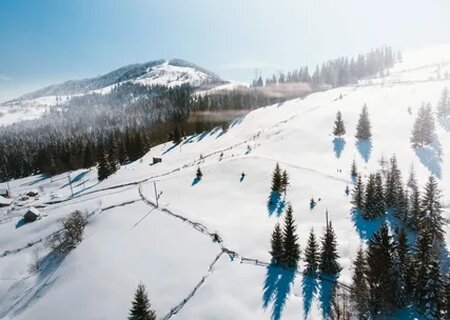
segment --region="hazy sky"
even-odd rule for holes
[[[306,64],[313,65],[327,59],[343,55],[354,55],[385,43],[397,49],[411,48],[450,42],[450,1],[444,0],[379,0],[375,1],[363,0],[158,0],[0,0],[0,101],[10,98],[55,82],[99,75],[127,64],[162,58],[180,58],[194,62],[217,73],[225,79],[249,81],[253,78],[255,68],[260,68],[264,76],[278,70],[286,70]]]

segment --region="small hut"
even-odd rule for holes
[[[156,164],[162,162],[162,158],[154,157],[153,158],[153,164]]]
[[[36,221],[41,216],[39,211],[35,208],[34,207],[29,207],[23,217],[24,222],[26,222],[27,223]]]

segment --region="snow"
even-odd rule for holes
[[[13,197],[17,198],[31,189],[39,189],[39,197],[30,199],[26,206],[44,206],[40,210],[45,217],[31,224],[18,226],[20,208],[0,212],[0,319],[121,319],[126,317],[135,288],[140,280],[146,285],[152,305],[161,319],[170,319],[170,310],[176,310],[173,319],[299,319],[322,319],[330,283],[323,280],[312,281],[301,277],[302,265],[296,275],[268,268],[271,233],[276,222],[284,218],[267,206],[272,172],[277,161],[289,174],[291,183],[285,200],[293,206],[301,248],[305,248],[309,230],[313,227],[319,237],[322,233],[327,209],[338,238],[339,262],[343,268],[338,281],[349,285],[352,276],[351,263],[359,246],[365,243],[382,221],[367,222],[352,218],[350,200],[344,191],[347,185],[351,187],[350,166],[354,158],[364,176],[378,169],[381,156],[387,159],[395,152],[405,180],[411,165],[415,167],[421,187],[431,172],[438,177],[442,191],[446,218],[450,218],[450,132],[437,125],[438,144],[429,150],[412,150],[409,140],[416,113],[423,101],[436,104],[443,88],[450,85],[450,80],[408,80],[411,70],[437,61],[411,62],[405,52],[403,69],[396,67],[399,75],[405,69],[404,82],[373,82],[315,93],[306,97],[258,109],[232,122],[227,132],[217,129],[187,138],[179,147],[169,142],[152,148],[142,159],[121,167],[118,172],[102,182],[97,181],[95,168],[70,173],[74,195],[72,199],[67,173],[56,177],[34,176],[10,182]],[[60,220],[75,210],[91,213],[83,242],[62,261],[50,259],[43,239],[60,228]],[[362,106],[367,103],[373,130],[372,145],[358,145],[354,137],[356,125]],[[333,140],[331,133],[337,110],[341,110],[347,131],[342,141]],[[46,264],[37,271],[31,268],[37,251]],[[154,209],[154,183],[162,193],[159,209]],[[201,167],[204,178],[194,182],[196,168]],[[224,242],[212,242],[212,236],[216,232]],[[308,203],[312,196],[318,205],[311,210]],[[153,156],[162,157],[162,162],[152,166]],[[408,317],[412,311],[404,309],[399,317]],[[397,220],[387,217],[388,223],[397,224]],[[233,261],[229,255],[229,251],[237,252]],[[450,244],[448,225],[446,243]],[[246,177],[240,180],[243,171]]]

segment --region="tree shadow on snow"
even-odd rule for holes
[[[346,141],[345,143],[345,139],[341,138],[334,138],[332,142],[333,142],[333,147],[336,158],[339,159],[345,147]]]
[[[174,144],[162,153],[164,155],[168,153],[172,150],[178,146],[178,144],[174,143],[172,143]]]
[[[202,179],[197,177],[193,179],[191,186],[195,186],[197,184],[201,181],[201,180]]]
[[[441,125],[443,129],[450,133],[450,118],[443,120],[439,120],[439,124]]]
[[[336,276],[326,275],[328,280],[320,280],[319,293],[319,299],[322,312],[322,319],[331,319],[332,312],[332,308],[334,301],[335,291],[336,289],[334,281],[336,280]]]
[[[414,148],[415,152],[422,164],[434,175],[441,180],[442,174],[442,170],[441,166],[442,158],[441,159],[442,153],[442,148],[439,140],[435,137],[433,142],[430,146],[421,148]]]
[[[368,162],[368,159],[369,161],[373,146],[371,140],[359,140],[356,142],[356,146],[358,150],[358,151],[365,162]]]
[[[302,280],[302,294],[303,298],[304,314],[304,319],[307,319],[312,306],[312,302],[314,298],[318,291],[318,281],[314,276],[306,275],[305,275]]]
[[[271,320],[280,320],[284,308],[288,297],[289,296],[296,273],[295,274],[295,269],[286,269],[278,267],[270,264],[267,268],[266,276],[263,287],[263,308],[266,309],[271,303],[272,307]]]
[[[284,197],[282,200],[281,194],[277,192],[271,192],[268,199],[267,204],[267,208],[270,216],[275,213],[278,217],[281,216],[281,215],[286,205]]]
[[[25,225],[26,224],[27,224],[25,220],[23,218],[19,220],[16,224],[15,228],[17,229]]]
[[[38,268],[35,272],[36,279],[29,287],[24,290],[20,290],[25,294],[22,295],[11,304],[8,310],[4,310],[5,314],[0,314],[0,318],[10,313],[15,316],[22,312],[38,299],[44,295],[45,293],[57,279],[55,275],[61,264],[67,255],[58,253],[53,251],[37,261]],[[20,283],[19,286],[24,284]]]

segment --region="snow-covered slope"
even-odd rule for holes
[[[450,80],[417,81],[406,77],[399,83],[388,81],[393,72],[383,82],[339,88],[256,110],[233,122],[226,133],[218,129],[188,138],[179,146],[168,143],[153,148],[140,160],[122,167],[116,174],[98,184],[95,168],[49,178],[37,176],[11,182],[13,197],[34,188],[40,191],[40,196],[15,204],[38,206],[45,217],[31,224],[21,225],[19,221],[24,209],[4,210],[0,220],[0,319],[125,319],[135,289],[140,280],[145,284],[159,319],[314,319],[321,319],[329,304],[330,283],[324,280],[310,281],[297,274],[267,267],[271,233],[276,222],[284,215],[267,207],[272,172],[277,161],[289,174],[291,183],[285,199],[293,205],[302,250],[305,246],[309,230],[313,227],[318,235],[322,232],[327,208],[338,238],[339,261],[343,268],[339,278],[342,283],[351,283],[351,264],[359,245],[365,242],[384,220],[366,222],[352,217],[350,200],[344,191],[347,185],[351,187],[350,164],[354,158],[364,175],[379,169],[381,156],[388,158],[395,153],[404,176],[414,164],[421,187],[430,173],[438,176],[443,193],[446,218],[450,218],[450,132],[437,125],[438,145],[428,150],[412,150],[409,140],[416,113],[422,102],[436,103],[443,88],[450,85]],[[92,213],[83,242],[64,259],[55,259],[40,241],[60,227],[59,219],[77,209]],[[356,122],[364,103],[368,106],[373,129],[372,144],[358,145],[354,137]],[[337,110],[342,112],[347,131],[344,143],[335,143],[330,135]],[[154,208],[154,183],[162,194],[159,208]],[[201,167],[204,177],[198,182],[194,181],[196,167]],[[310,197],[321,199],[312,211],[309,207]],[[42,259],[40,269],[33,268],[36,254]],[[162,157],[162,163],[151,165],[152,157]],[[70,197],[69,177],[72,182],[74,197]],[[389,224],[399,224],[395,219],[389,218]],[[446,243],[450,244],[448,225]],[[217,243],[215,233],[224,241]],[[240,180],[242,171],[247,175]]]

